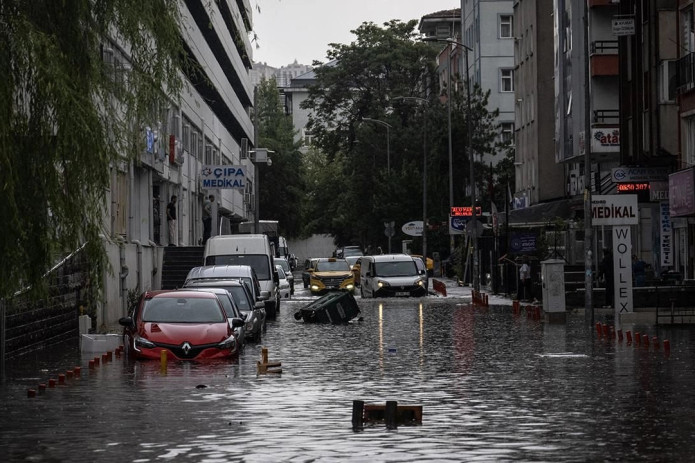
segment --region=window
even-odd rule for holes
[[[499,38],[513,38],[513,15],[499,15]]]
[[[685,119],[685,138],[686,142],[685,151],[685,159],[688,166],[691,166],[695,164],[695,117],[690,117]]]
[[[190,125],[186,122],[184,122],[182,129],[182,141],[181,139],[182,146],[184,150],[190,153]]]
[[[514,92],[514,69],[500,69],[500,92]]]
[[[502,122],[500,126],[501,126],[501,138],[502,142],[507,143],[514,144],[514,122]]]

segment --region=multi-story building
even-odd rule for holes
[[[515,201],[517,208],[522,210],[515,213],[519,220],[534,221],[538,218],[524,218],[523,210],[529,206],[564,199],[566,195],[566,186],[564,165],[556,162],[556,150],[552,141],[555,137],[555,81],[553,77],[554,59],[553,34],[553,10],[551,2],[536,0],[522,0],[514,3],[514,19],[513,23],[515,60],[514,80],[515,96]],[[549,206],[544,209],[548,210],[554,206]]]
[[[113,166],[111,187],[106,191],[109,217],[105,218],[105,243],[116,278],[105,276],[105,296],[103,306],[97,311],[99,326],[112,324],[124,315],[129,292],[157,288],[162,266],[162,245],[199,245],[202,241],[202,209],[205,196],[212,194],[216,196],[214,230],[228,229],[235,223],[252,218],[253,165],[246,155],[255,135],[250,113],[253,103],[253,88],[249,74],[252,64],[252,47],[248,36],[252,26],[250,0],[227,0],[205,4],[194,1],[181,2],[181,10],[184,22],[181,33],[188,59],[195,64],[192,74],[184,76],[185,82],[180,99],[164,100],[148,127],[143,128],[142,140],[144,148],[137,161]],[[244,167],[246,175],[239,189],[205,190],[200,179],[203,165],[231,165]],[[127,51],[114,39],[105,49],[104,60],[113,67],[116,76],[129,66]],[[166,206],[172,195],[178,196],[176,236],[170,241],[167,231]]]
[[[472,82],[479,85],[483,91],[490,91],[488,106],[490,110],[499,109],[497,121],[500,126],[500,139],[511,139],[515,129],[514,57],[513,0],[461,0],[461,24],[463,25],[462,42],[472,50],[469,57],[469,74]],[[480,161],[486,164],[496,164],[501,158],[501,153],[493,155],[486,154]]]

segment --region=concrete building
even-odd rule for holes
[[[499,109],[499,114],[497,121],[500,126],[500,138],[510,138],[515,131],[515,111],[514,74],[515,70],[514,53],[513,7],[514,1],[510,0],[461,0],[461,23],[463,27],[463,43],[473,49],[469,58],[469,72],[472,82],[479,85],[485,91],[490,91],[488,106],[490,110]],[[502,156],[498,153],[497,155],[485,155],[480,161],[486,164],[496,164]]]
[[[180,7],[185,25],[181,32],[188,59],[198,64],[198,74],[185,76],[185,84],[179,101],[164,100],[149,125],[142,132],[142,151],[137,162],[123,162],[112,167],[111,186],[106,192],[107,214],[104,221],[105,244],[114,274],[104,275],[105,293],[103,304],[97,311],[98,326],[111,326],[126,312],[129,293],[158,288],[162,265],[163,245],[192,246],[202,243],[202,210],[204,198],[212,193],[216,200],[212,234],[230,229],[234,223],[252,219],[253,166],[247,155],[254,138],[254,129],[250,115],[253,103],[253,88],[249,73],[252,66],[252,46],[248,37],[252,27],[250,0],[225,0],[204,5],[198,2],[182,2]],[[241,167],[246,174],[237,189],[205,190],[200,179],[203,165],[228,165]],[[111,41],[110,46],[105,47],[105,61],[112,66],[117,76],[128,67],[128,54],[117,42]],[[170,241],[167,231],[166,207],[172,195],[178,196],[176,236]]]

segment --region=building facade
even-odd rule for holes
[[[251,6],[249,0],[228,0],[206,4],[194,1],[181,2],[181,11],[184,23],[181,33],[188,59],[195,64],[191,75],[184,76],[184,85],[180,99],[163,100],[149,124],[142,131],[142,149],[136,161],[120,163],[112,167],[111,186],[106,192],[105,245],[113,272],[104,276],[105,297],[97,312],[99,328],[112,326],[126,312],[129,294],[158,288],[161,276],[163,245],[189,246],[202,244],[202,212],[204,200],[210,193],[215,195],[213,234],[230,230],[238,221],[253,220],[253,166],[248,157],[249,148],[253,146],[254,129],[250,114],[253,104],[253,86],[249,75],[252,65],[252,46],[248,37],[252,27]],[[200,178],[203,165],[222,165],[243,166],[246,176],[238,189],[205,189]],[[105,60],[117,73],[128,67],[128,53],[114,40],[105,48]],[[177,195],[175,236],[169,237],[167,224],[166,207],[173,195]]]

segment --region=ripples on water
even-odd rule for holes
[[[261,346],[250,344],[235,363],[171,363],[163,375],[158,362],[129,362],[118,359],[90,373],[86,367],[91,355],[81,359],[76,346],[66,346],[9,363],[7,381],[3,384],[0,453],[15,461],[291,461],[295,462],[388,461],[553,461],[626,460],[689,461],[695,446],[693,336],[687,327],[658,333],[661,338],[671,338],[671,354],[596,339],[581,317],[570,317],[566,325],[547,325],[511,314],[510,307],[473,308],[439,300],[402,299],[361,302],[363,321],[343,326],[309,325],[294,320],[293,312],[307,302],[285,303],[277,321],[270,323],[262,345],[268,347],[270,360],[282,362],[283,375],[256,376],[256,366]],[[423,426],[403,426],[389,431],[382,425],[369,425],[359,433],[351,429],[352,400],[383,404],[387,400],[423,405]],[[83,365],[82,378],[29,400],[25,390],[75,365]]]

